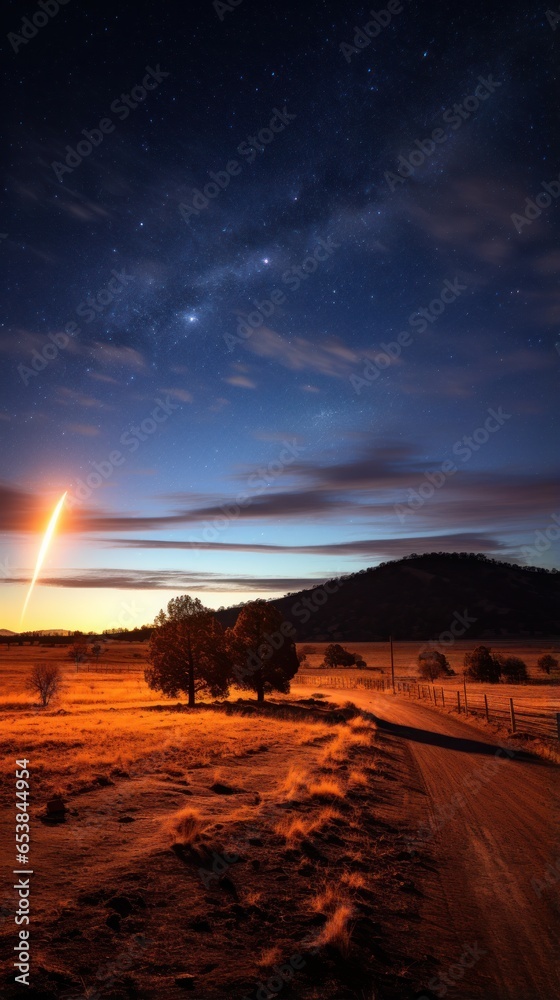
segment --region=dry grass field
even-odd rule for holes
[[[409,890],[417,861],[400,854],[406,831],[393,830],[386,816],[397,787],[396,768],[372,722],[353,709],[334,709],[313,698],[278,699],[261,710],[234,691],[229,701],[189,710],[150,691],[143,680],[138,648],[109,643],[102,656],[105,668],[135,668],[132,673],[76,673],[75,666],[57,650],[20,647],[2,648],[0,664],[2,870],[13,868],[15,759],[30,759],[30,792],[34,997],[180,997],[187,990],[210,1000],[233,996],[255,998],[263,983],[285,971],[282,996],[362,1000],[381,984],[383,997],[403,996],[411,985],[410,966],[417,961],[407,942],[416,910]],[[22,685],[32,663],[54,660],[64,663],[64,688],[47,709],[39,709]],[[19,996],[11,968],[14,897],[0,898],[0,946],[6,963],[1,996]]]

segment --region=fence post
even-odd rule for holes
[[[468,708],[467,695],[466,682],[466,678],[465,676],[463,677],[464,689],[465,713],[466,716],[468,716]]]
[[[512,733],[516,733],[516,727],[514,707],[513,702],[513,698],[509,698],[510,709],[511,727]]]
[[[433,686],[433,696],[434,704],[437,705],[437,696],[435,686]]]
[[[484,694],[484,698],[485,712],[486,721],[489,722],[489,715],[488,702],[486,694]]]
[[[444,690],[442,686],[441,690],[442,706],[445,707],[444,692]]]
[[[458,691],[456,692],[457,696],[457,710],[460,715],[461,712],[460,693],[460,691]]]

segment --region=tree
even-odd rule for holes
[[[84,639],[77,638],[70,647],[68,652],[68,656],[75,661],[76,667],[78,667],[78,663],[83,661],[87,654],[87,644]]]
[[[335,668],[338,666],[347,667],[353,666],[356,662],[356,655],[338,644],[329,644],[324,651],[324,662],[326,667]]]
[[[61,681],[61,674],[59,666],[55,664],[42,663],[35,664],[31,673],[27,679],[27,688],[34,694],[38,695],[40,699],[42,707],[46,707],[60,689]]]
[[[422,650],[418,655],[418,659],[419,675],[424,679],[432,681],[437,678],[443,676],[450,676],[452,673],[445,654],[435,649]]]
[[[503,656],[498,654],[496,658],[500,666],[503,679],[508,682],[513,683],[521,683],[528,681],[528,675],[526,663],[521,658],[514,656]]]
[[[464,673],[473,680],[483,682],[494,683],[498,683],[500,679],[501,669],[500,662],[492,653],[491,648],[481,645],[470,652],[465,653],[464,662]]]
[[[98,663],[99,657],[102,650],[102,648],[100,644],[96,642],[91,647],[91,653],[94,655],[96,659],[96,663]]]
[[[227,696],[232,666],[225,643],[225,634],[223,628],[210,609],[204,607],[199,599],[184,595],[169,601],[166,613],[163,609],[155,619],[153,631],[149,643],[147,658],[151,665],[145,672],[145,678],[150,688],[161,691],[169,697],[176,697],[180,691],[187,693],[189,707],[194,707],[196,693],[206,690],[212,697]]]
[[[558,659],[548,653],[539,657],[537,661],[537,665],[540,670],[549,675],[558,668]]]
[[[229,651],[234,665],[234,675],[240,687],[256,692],[258,702],[263,704],[265,691],[273,690],[288,694],[290,687],[290,681],[297,672],[299,665],[294,639],[295,629],[272,604],[261,599],[247,603],[241,610],[234,627],[226,632]]]

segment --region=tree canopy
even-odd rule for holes
[[[265,691],[275,690],[286,694],[290,689],[290,681],[297,672],[299,665],[294,639],[295,631],[291,623],[285,621],[279,611],[270,603],[261,599],[245,604],[240,611],[234,627],[227,630],[226,637],[229,653],[234,665],[233,674],[240,687],[257,692],[258,702],[263,703]]]
[[[166,612],[162,610],[156,618],[149,645],[148,658],[151,666],[145,670],[145,677],[149,686],[171,697],[176,697],[180,691],[187,693],[189,706],[194,706],[196,694],[202,691],[209,693],[212,697],[227,696],[232,666],[226,645],[224,630],[210,609],[204,607],[198,598],[183,595],[169,601]]]

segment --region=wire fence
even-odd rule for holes
[[[418,683],[405,679],[395,679],[395,694],[428,702],[434,706],[456,711],[459,715],[479,717],[506,727],[513,733],[524,733],[531,736],[549,739],[560,739],[560,714],[535,704],[533,699],[521,695],[514,698],[497,691],[490,696],[480,691],[473,691],[465,683],[462,690],[423,682]],[[384,691],[392,691],[392,682],[385,678],[365,678],[318,674],[298,674],[291,683],[319,688],[350,689],[362,689]]]

